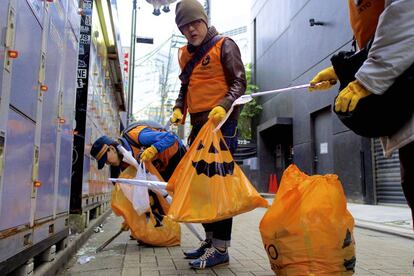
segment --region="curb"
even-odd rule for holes
[[[392,226],[375,223],[367,221],[359,220],[355,219],[355,227],[363,229],[370,230],[386,234],[397,236],[408,239],[413,240],[414,240],[414,234],[412,230],[413,229],[408,229]]]
[[[48,262],[41,265],[34,271],[34,275],[37,276],[43,275],[48,276],[50,275],[53,276],[58,274],[62,271],[73,256],[84,244],[88,239],[94,232],[94,228],[103,223],[104,220],[113,212],[110,208],[99,217],[91,222],[84,232],[76,236],[72,236],[73,240],[69,241],[68,245],[65,249],[58,252],[55,257],[54,261]],[[71,236],[67,237],[71,239]]]

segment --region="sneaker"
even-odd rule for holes
[[[200,247],[194,250],[191,250],[184,252],[184,256],[185,255],[187,259],[197,259],[201,257],[205,252],[205,251],[207,248],[211,248],[212,244],[211,245],[211,240],[205,240],[201,242]]]
[[[227,265],[229,262],[229,255],[227,250],[223,253],[219,252],[216,248],[212,247],[211,247],[207,249],[206,249],[204,254],[200,258],[190,262],[190,267],[194,269],[202,269],[224,265]]]

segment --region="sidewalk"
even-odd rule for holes
[[[255,275],[274,275],[265,252],[259,231],[259,223],[267,209],[259,208],[250,212],[234,217],[232,244],[229,250],[230,258],[230,264],[226,267],[201,270],[193,270],[188,267],[188,260],[183,258],[182,251],[198,246],[198,240],[188,231],[186,227],[182,227],[182,242],[180,247],[160,248],[138,246],[135,240],[129,240],[129,234],[125,232],[114,240],[104,251],[96,254],[95,249],[117,232],[123,219],[111,214],[103,226],[103,232],[93,234],[88,241],[71,260],[65,270],[60,275],[92,276],[111,275],[133,276],[140,275],[146,276],[159,275]],[[354,233],[357,245],[357,262],[355,275],[414,275],[414,268],[412,264],[414,253],[414,241],[394,235],[380,233],[365,229],[355,228]],[[367,213],[373,216],[374,212],[363,212],[357,208],[364,210],[363,206],[353,204],[349,207],[358,218]],[[81,264],[80,261],[89,258],[89,262]],[[201,226],[197,225],[198,232],[202,233]],[[404,212],[403,209],[393,213]]]
[[[182,234],[181,246],[171,247],[152,247],[138,246],[136,240],[129,240],[129,233],[125,232],[118,237],[101,252],[96,254],[95,249],[117,232],[123,220],[112,213],[103,226],[104,232],[93,234],[86,244],[76,254],[69,263],[67,268],[61,275],[91,276],[112,275],[132,276],[173,275],[254,275],[261,276],[274,274],[270,268],[268,259],[262,243],[258,225],[266,209],[261,208],[236,217],[233,224],[232,243],[230,250],[230,265],[219,268],[200,270],[190,269],[188,265],[189,260],[184,259],[182,251],[198,246],[198,241],[192,233],[185,227],[181,226]],[[203,234],[201,224],[196,225],[199,234]],[[80,260],[91,257],[89,262],[81,264]]]

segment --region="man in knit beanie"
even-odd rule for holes
[[[196,0],[181,0],[176,6],[176,23],[179,29],[188,41],[187,45],[179,49],[179,62],[182,73],[180,75],[181,87],[170,121],[174,123],[184,123],[183,113],[189,112],[192,126],[188,141],[190,145],[204,124],[210,119],[217,123],[223,119],[234,101],[245,93],[246,85],[245,72],[239,49],[235,42],[229,38],[219,36],[215,28],[208,26],[208,19],[202,5]],[[196,259],[189,263],[192,268],[201,269],[229,263],[229,255],[227,249],[230,245],[232,225],[232,218],[224,220],[212,223],[202,223],[206,234],[206,238],[197,249],[184,252],[185,258]],[[235,108],[221,130],[230,151],[233,155],[237,147],[237,122],[240,112],[239,108]],[[187,64],[195,64],[191,70],[184,70]],[[191,63],[194,56],[201,56],[201,60]],[[190,73],[184,74],[183,70]]]

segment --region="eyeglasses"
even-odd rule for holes
[[[191,25],[194,28],[198,28],[200,26],[203,21],[200,19],[193,21],[184,25],[180,28],[182,32],[187,32],[189,29]]]

